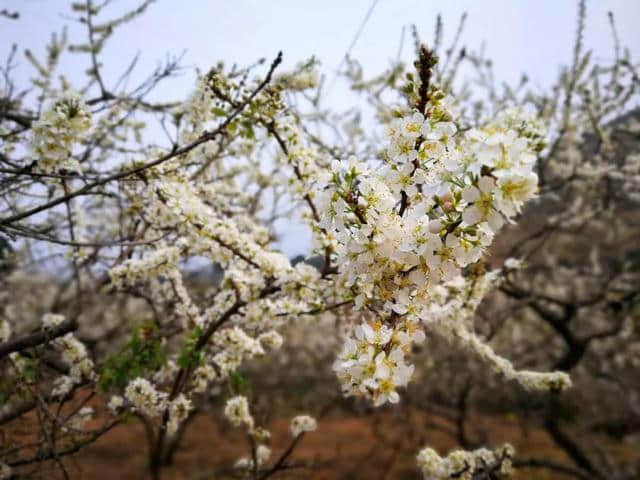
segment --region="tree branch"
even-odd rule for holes
[[[78,325],[76,319],[68,319],[59,324],[52,327],[48,328],[1,343],[0,344],[0,359],[11,353],[21,351],[28,348],[34,347],[47,342],[53,339],[64,335],[77,329]]]

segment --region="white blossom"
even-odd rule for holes
[[[314,431],[317,429],[317,423],[315,419],[307,415],[300,415],[292,418],[290,425],[290,429],[292,436],[296,437],[302,433]]]
[[[158,416],[166,408],[167,394],[156,389],[153,384],[146,379],[139,377],[129,382],[125,390],[125,396],[133,406],[137,410],[150,417]]]
[[[236,427],[244,426],[250,429],[254,426],[254,420],[250,413],[247,398],[243,396],[236,396],[227,400],[224,410],[224,414],[229,421]]]

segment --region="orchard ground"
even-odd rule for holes
[[[458,442],[442,430],[453,430],[452,423],[444,417],[425,412],[415,407],[394,406],[355,414],[341,399],[325,406],[323,416],[319,417],[318,430],[305,436],[289,462],[293,465],[307,465],[311,468],[299,468],[281,472],[276,479],[348,480],[377,479],[417,480],[421,477],[415,468],[415,444],[429,444],[441,451],[447,451],[456,447]],[[215,410],[197,415],[190,424],[170,466],[164,470],[163,478],[167,480],[196,480],[241,478],[232,466],[239,457],[247,454],[247,442],[240,430],[232,428]],[[120,425],[71,458],[67,464],[69,474],[76,479],[105,479],[136,480],[148,478],[145,432],[142,424],[133,418],[130,424]],[[517,416],[473,413],[467,418],[469,430],[487,432],[494,441],[511,443],[516,449],[519,459],[534,457],[565,463],[570,461],[541,428],[517,420]],[[287,447],[291,440],[288,415],[273,420],[266,425],[272,433],[271,446],[274,459]],[[636,447],[632,444],[613,444],[603,436],[601,446],[610,456],[624,461],[634,456]],[[514,478],[518,480],[546,480],[567,478],[545,470],[519,468]],[[52,462],[44,463],[34,478],[51,479],[64,478]],[[12,426],[7,435],[28,436],[33,430],[30,417]],[[92,421],[92,428],[100,425],[98,418]],[[92,402],[96,408],[104,407],[97,402]]]

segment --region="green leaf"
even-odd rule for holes
[[[147,322],[134,329],[128,342],[122,349],[108,357],[104,363],[101,370],[98,383],[103,391],[117,390],[122,391],[132,379],[154,372],[166,365],[167,355],[160,337],[157,333],[157,328],[152,322]]]
[[[231,135],[233,135],[236,133],[237,129],[237,124],[236,122],[232,122],[228,124],[226,128],[228,133]]]
[[[243,123],[244,130],[243,135],[247,138],[252,140],[255,139],[255,132],[251,123],[247,122]]]
[[[250,393],[251,387],[250,380],[238,372],[232,372],[229,377],[229,381],[232,386],[234,390],[240,394],[246,394]]]
[[[196,348],[198,342],[202,334],[202,329],[197,325],[194,330],[186,341],[181,350],[178,360],[178,365],[182,368],[187,368],[199,365],[202,360],[202,352]]]

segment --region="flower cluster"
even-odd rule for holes
[[[258,355],[263,355],[264,351],[260,341],[249,336],[240,327],[235,327],[221,330],[214,335],[213,344],[221,347],[219,352],[213,356],[212,361],[218,368],[222,377],[225,378],[239,367],[245,358],[251,358]]]
[[[293,418],[290,423],[290,430],[293,436],[296,437],[303,433],[315,431],[317,428],[317,424],[316,420],[312,417],[307,415],[300,415]]]
[[[471,480],[475,473],[479,470],[492,478],[507,478],[513,474],[513,470],[511,460],[514,454],[513,446],[507,444],[494,451],[483,448],[472,451],[457,450],[450,453],[444,458],[440,456],[431,448],[422,449],[417,456],[418,465],[424,476],[425,480],[447,480],[451,478],[459,478],[463,480]]]
[[[80,384],[86,380],[92,380],[96,378],[94,364],[89,356],[85,345],[76,338],[73,333],[68,333],[63,336],[53,340],[52,345],[59,351],[63,361],[69,368],[68,374],[60,376],[54,380],[51,394],[55,397],[63,397],[69,393],[73,387]],[[42,323],[45,330],[64,322],[64,316],[59,314],[54,314],[48,313],[43,316]]]
[[[179,249],[174,246],[167,246],[153,251],[141,259],[131,259],[124,263],[113,268],[109,272],[113,285],[118,288],[122,288],[126,285],[132,285],[139,281],[155,276],[167,275],[175,266],[179,258]]]
[[[167,431],[170,436],[176,433],[180,424],[186,419],[193,408],[192,402],[184,394],[180,394],[169,403],[169,420],[167,424]]]
[[[113,414],[117,414],[123,406],[124,406],[125,402],[124,398],[118,395],[113,395],[110,399],[107,405],[109,409]]]
[[[255,450],[255,455],[256,463],[258,468],[265,464],[269,459],[271,455],[271,449],[265,445],[258,445]],[[247,457],[241,457],[235,462],[234,467],[239,470],[253,470],[254,466],[253,458]]]
[[[51,328],[57,325],[59,325],[65,320],[64,316],[59,314],[48,313],[43,315],[42,320],[42,324],[45,329]]]
[[[512,220],[524,203],[536,194],[537,176],[533,169],[537,152],[542,146],[540,122],[522,110],[510,110],[498,115],[493,122],[481,128],[459,132],[455,123],[456,114],[451,98],[432,86],[424,113],[417,111],[391,122],[388,128],[389,144],[385,151],[386,161],[381,167],[373,168],[353,157],[345,161],[333,161],[330,174],[325,175],[323,192],[318,198],[322,213],[321,226],[337,239],[336,251],[344,284],[350,289],[356,308],[366,307],[378,312],[379,318],[372,326],[358,327],[355,338],[348,339],[335,367],[346,393],[371,397],[376,404],[399,401],[395,387],[406,385],[414,368],[406,365],[404,355],[412,341],[423,339],[424,333],[412,337],[417,321],[430,322],[429,311],[431,290],[461,274],[462,269],[478,261],[504,222]]]
[[[240,395],[228,399],[224,408],[224,414],[229,421],[235,426],[245,428],[252,442],[252,453],[251,457],[243,457],[237,460],[235,467],[242,470],[251,470],[259,468],[266,464],[271,455],[271,449],[264,443],[268,443],[271,436],[270,432],[262,427],[256,426],[253,416],[251,414],[248,401],[246,397]],[[307,415],[300,415],[293,418],[290,423],[290,430],[295,442],[303,433],[315,431],[317,428],[317,423],[315,419]]]
[[[239,427],[243,426],[249,429],[253,428],[254,424],[254,420],[250,412],[247,398],[243,396],[236,396],[227,400],[224,410],[224,415],[235,427]]]
[[[67,91],[62,93],[49,109],[42,114],[32,127],[33,131],[32,150],[36,157],[39,169],[46,173],[57,173],[64,170],[77,172],[82,170],[80,163],[72,157],[73,148],[84,136],[91,126],[91,112],[81,96],[74,92]]]
[[[70,376],[74,381],[78,382],[85,378],[92,378],[94,375],[94,366],[93,361],[89,358],[87,350],[83,343],[76,339],[72,333],[69,333],[55,340],[55,344],[61,351],[62,359],[67,363],[70,368]]]
[[[505,220],[510,220],[536,192],[538,178],[533,170],[535,155],[526,115],[517,120],[513,112],[503,114],[483,129],[473,129],[462,134],[456,131],[446,97],[428,108],[426,117],[420,113],[396,120],[390,126],[390,145],[387,150],[388,162],[376,171],[353,157],[346,162],[333,161],[331,175],[320,198],[323,214],[322,226],[333,232],[338,240],[339,262],[344,262],[349,282],[357,293],[359,306],[381,297],[385,311],[405,310],[414,298],[425,297],[427,286],[453,277],[464,267],[478,260]]]
[[[421,343],[426,335],[415,320],[406,319],[391,327],[376,321],[359,325],[354,329],[354,337],[348,338],[333,367],[342,385],[343,393],[348,396],[364,396],[373,400],[375,407],[387,402],[396,403],[400,400],[396,389],[408,385],[414,370],[414,366],[406,363],[406,355],[411,349],[412,343]]]
[[[94,409],[91,407],[87,407],[83,407],[76,413],[71,417],[70,425],[69,425],[71,429],[78,431],[84,430],[85,425],[88,421],[92,419],[94,415]],[[64,426],[63,429],[67,429]]]
[[[270,439],[270,432],[264,428],[256,427],[253,416],[251,415],[247,398],[243,396],[236,396],[227,400],[224,410],[225,417],[235,426],[245,428],[253,443],[253,453],[252,457],[243,457],[237,460],[235,467],[239,469],[249,469],[258,468],[265,464],[269,459],[271,454],[271,449],[264,444]]]
[[[160,415],[166,407],[167,403],[167,394],[156,389],[153,384],[146,379],[139,377],[130,382],[126,388],[125,393],[125,397],[133,406],[136,410],[150,417],[154,417]]]
[[[319,85],[318,73],[314,67],[315,67],[313,59],[305,64],[298,65],[294,71],[290,73],[284,73],[277,76],[275,80],[281,87],[281,88],[292,91],[302,91],[315,88]]]

